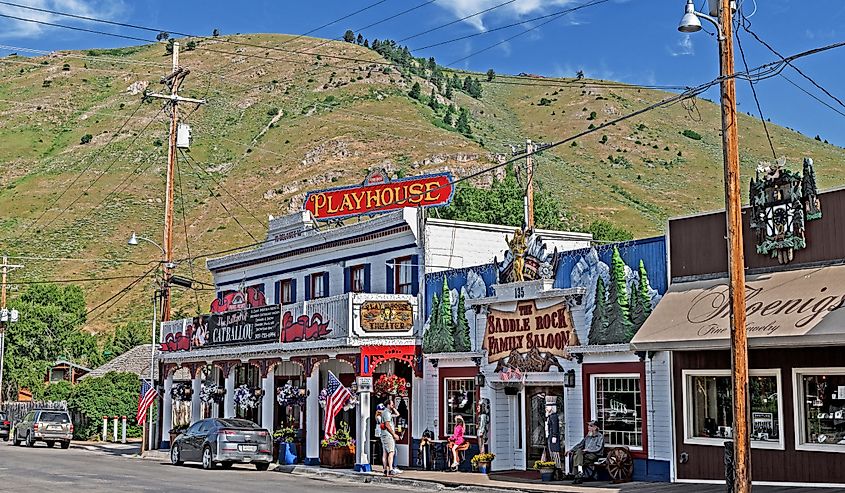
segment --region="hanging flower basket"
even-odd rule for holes
[[[389,395],[404,397],[408,396],[408,390],[410,386],[406,379],[395,375],[381,375],[374,385],[374,392],[377,397],[383,397]]]
[[[279,405],[284,407],[291,406],[301,406],[305,405],[308,392],[306,389],[293,386],[291,382],[289,381],[281,387],[277,389],[276,399]]]
[[[191,386],[187,384],[183,383],[175,383],[171,389],[171,396],[174,400],[179,401],[190,401],[192,396],[193,390]]]
[[[225,395],[225,388],[221,387],[216,384],[203,384],[201,389],[200,398],[203,403],[215,403],[219,404],[223,402],[223,399]]]
[[[263,390],[254,388],[244,384],[235,389],[234,398],[235,404],[242,410],[248,410],[257,407],[263,395]]]

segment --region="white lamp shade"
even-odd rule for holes
[[[700,31],[702,27],[701,23],[697,16],[694,13],[686,12],[682,18],[677,29],[681,32],[688,33],[692,33]]]

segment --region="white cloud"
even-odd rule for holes
[[[690,34],[684,34],[678,41],[674,48],[669,48],[669,52],[670,52],[672,56],[681,56],[694,55],[695,51],[693,43]]]
[[[119,17],[127,10],[123,0],[30,0],[27,6],[83,16],[111,20]],[[5,18],[0,18],[0,38],[31,38],[43,36],[47,31],[59,31],[70,32],[69,30],[21,20]],[[54,14],[4,5],[0,5],[0,13],[26,19],[65,25],[78,25],[82,24],[103,26],[105,25]]]
[[[481,31],[487,30],[483,19],[494,16],[513,17],[521,18],[530,14],[541,14],[549,12],[556,8],[574,3],[574,0],[516,0],[515,2],[481,15],[475,16],[464,21]],[[503,3],[504,0],[443,0],[437,3],[451,12],[458,18],[462,18]]]

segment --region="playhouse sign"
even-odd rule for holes
[[[521,354],[527,353],[533,350],[557,356],[566,357],[568,347],[579,345],[578,339],[575,332],[570,311],[565,303],[560,303],[538,310],[534,301],[518,303],[515,312],[507,312],[494,309],[489,310],[483,346],[488,351],[488,361],[492,363],[509,356],[514,352]]]
[[[381,213],[406,207],[429,207],[447,205],[451,200],[454,190],[451,173],[442,173],[395,180],[390,181],[385,172],[377,172],[369,175],[362,185],[349,186],[310,192],[306,197],[304,206],[316,220],[329,220],[361,215]]]

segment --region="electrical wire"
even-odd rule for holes
[[[178,160],[176,160],[176,166],[178,177],[178,183],[180,200],[184,231],[184,236],[187,253],[190,258],[191,252],[190,242],[188,236],[186,213],[186,203],[184,197],[182,182],[182,176],[181,167]],[[195,277],[193,261],[188,262],[191,278]],[[194,294],[198,314],[201,310],[198,295],[195,291]]]
[[[95,258],[54,257],[36,256],[16,256],[8,255],[9,259],[25,261],[51,261],[49,262],[60,261],[87,262],[121,263],[124,263],[140,265],[148,265],[152,263],[156,263],[159,261],[141,262],[128,259]]]
[[[130,275],[127,276],[115,276],[103,277],[81,278],[59,279],[50,279],[34,281],[17,281],[12,284],[18,285],[29,285],[54,284],[85,282],[93,282],[113,280],[134,279],[138,276]]]
[[[75,163],[80,164],[86,157],[91,156],[89,163],[85,166],[81,172],[77,174],[68,186],[63,189],[59,196],[55,198],[35,220],[26,227],[11,241],[14,243],[20,240],[64,197],[66,193],[72,189],[83,175],[88,172],[95,162],[95,158],[99,157],[105,150],[120,134],[142,107],[141,101],[132,113],[124,122],[118,130],[112,134],[111,138],[97,152],[85,156]]]
[[[763,128],[772,152],[773,158],[777,161],[778,157],[774,147],[767,123],[765,118],[756,92],[755,83],[749,80],[748,82],[757,108]],[[739,29],[736,29],[734,36],[737,42],[743,64],[745,70],[748,71],[748,65],[742,44]]]
[[[139,283],[151,274],[158,266],[156,265],[134,280],[128,285],[103,302],[91,309],[87,311],[84,317],[86,322],[90,322],[105,314],[109,309],[115,305],[130,291]],[[88,316],[95,311],[108,303],[111,303],[103,309],[99,314],[89,319]]]

